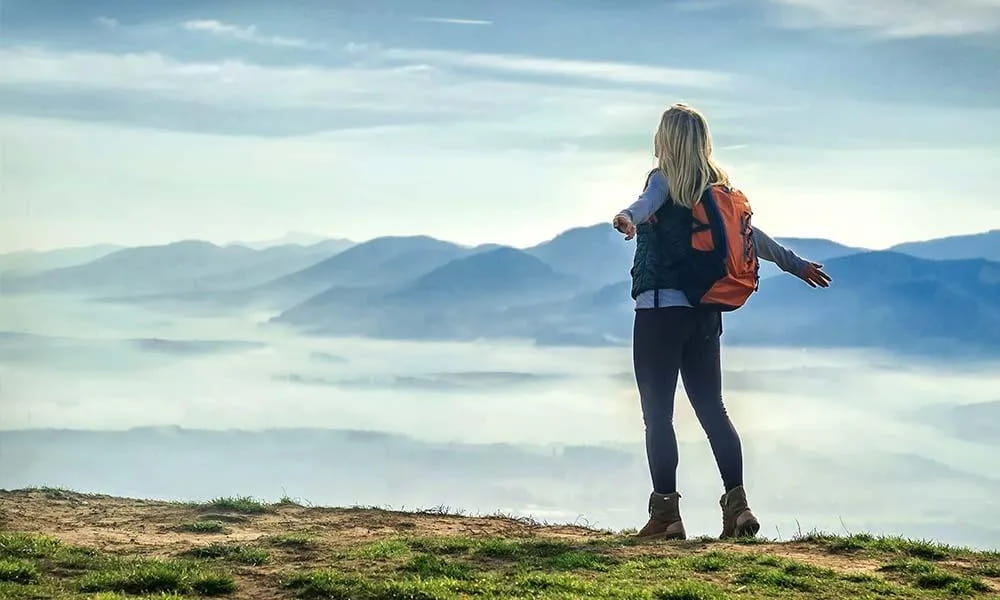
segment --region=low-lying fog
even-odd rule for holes
[[[275,499],[285,493],[316,503],[424,507],[444,505],[476,512],[508,511],[555,521],[581,521],[616,529],[641,525],[649,483],[642,451],[642,426],[628,348],[549,348],[520,342],[418,343],[304,337],[265,323],[268,315],[235,314],[227,318],[176,315],[105,303],[37,296],[0,299],[0,488],[48,485],[113,494],[177,499],[246,494]],[[1000,367],[861,352],[737,347],[726,351],[726,399],[744,441],[748,488],[769,537],[792,537],[800,528],[895,533],[987,547],[1000,547],[1000,531],[993,517],[1000,509]],[[689,533],[717,535],[719,483],[709,448],[680,390],[676,421],[682,446],[680,485]]]

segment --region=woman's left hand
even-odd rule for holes
[[[832,278],[822,270],[823,265],[818,263],[808,262],[803,270],[796,275],[813,288],[826,288],[830,286]]]

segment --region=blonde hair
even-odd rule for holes
[[[692,209],[699,201],[704,190],[711,185],[730,186],[728,174],[712,159],[712,143],[709,128],[704,116],[692,107],[678,102],[664,112],[654,139],[654,148],[659,167],[667,179],[671,199],[677,204]]]

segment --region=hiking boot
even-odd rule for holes
[[[686,536],[679,510],[679,504],[680,494],[675,492],[671,494],[658,494],[653,492],[649,500],[649,519],[645,526],[636,534],[636,538],[642,540],[685,540]]]
[[[740,486],[725,493],[720,500],[723,516],[723,529],[720,539],[746,537],[754,537],[760,529],[760,524],[749,508],[744,487]]]

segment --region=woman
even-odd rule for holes
[[[654,488],[649,501],[649,520],[637,535],[644,539],[685,539],[676,486],[678,451],[672,420],[675,389],[679,373],[697,417],[708,437],[726,490],[720,501],[723,514],[722,538],[754,536],[761,526],[749,507],[743,485],[741,441],[726,412],[721,393],[720,335],[722,331],[721,314],[717,309],[693,306],[678,284],[677,257],[665,256],[672,248],[662,240],[672,237],[689,247],[690,233],[679,230],[690,226],[690,210],[696,206],[708,186],[731,187],[728,176],[712,158],[712,143],[707,123],[701,114],[685,104],[675,104],[663,113],[653,144],[659,167],[648,176],[646,187],[636,202],[615,217],[612,225],[629,240],[638,235],[635,262],[632,270],[635,311],[633,348],[635,373],[645,425],[647,456]],[[827,287],[831,281],[818,264],[801,259],[753,227],[750,237],[759,258],[775,262],[782,270],[794,274],[813,287]],[[688,221],[669,221],[679,208],[688,210]]]

